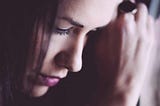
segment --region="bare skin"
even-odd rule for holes
[[[63,0],[59,5],[55,23],[55,29],[51,37],[49,44],[48,50],[41,70],[39,70],[41,74],[44,74],[49,76],[62,78],[66,77],[68,72],[77,72],[81,70],[82,64],[82,53],[88,38],[87,37],[88,32],[92,31],[102,26],[106,26],[103,30],[96,42],[95,47],[95,54],[96,60],[97,70],[99,77],[99,83],[97,91],[95,94],[95,96],[91,102],[91,106],[135,106],[139,97],[145,76],[148,70],[152,52],[151,52],[154,47],[154,42],[153,23],[151,18],[149,18],[146,7],[143,4],[139,5],[137,13],[133,15],[134,14],[128,13],[129,14],[121,13],[119,17],[113,18],[117,6],[121,0],[67,0]],[[43,84],[36,83],[32,83],[25,79],[25,81],[28,85],[32,85],[31,93],[30,95],[34,97],[39,97],[45,95],[50,87]],[[30,70],[26,76],[25,75],[26,79],[31,77],[31,76],[34,71]],[[28,88],[24,88],[24,90]]]
[[[147,9],[145,5],[143,4],[139,4],[137,13],[135,14],[127,13],[123,13],[110,23],[102,33],[96,43],[95,50],[97,51],[95,55],[97,57],[96,59],[97,69],[99,72],[99,83],[97,96],[95,96],[96,100],[98,99],[99,101],[94,102],[95,106],[135,106],[137,102],[140,95],[145,78],[146,74],[150,69],[152,65],[151,63],[150,63],[153,57],[154,53],[153,49],[155,49],[155,38],[154,33],[153,20],[148,15]]]
[[[50,87],[47,83],[53,82],[51,81],[53,80],[57,80],[57,76],[59,80],[66,77],[69,71],[70,72],[77,72],[81,70],[82,66],[82,56],[83,50],[87,41],[88,35],[87,37],[88,32],[92,31],[98,28],[108,24],[111,20],[116,8],[119,3],[120,0],[111,0],[113,1],[107,0],[61,0],[61,2],[59,2],[57,14],[55,22],[53,26],[54,26],[53,30],[46,55],[43,62],[42,69],[37,71],[39,71],[39,72],[36,79],[34,75],[35,74],[37,74],[34,69],[34,64],[33,66],[33,70],[27,70],[24,80],[24,85],[23,92],[28,94],[34,97],[39,97],[45,95]],[[41,26],[39,26],[39,34],[42,35],[41,30]],[[30,81],[30,79],[34,79],[34,81]],[[42,77],[44,76],[48,76],[48,78],[46,77]],[[49,77],[52,80],[48,80]],[[39,82],[41,83],[36,83]]]
[[[141,100],[140,104],[141,102],[141,106],[159,106],[160,104],[160,90],[159,92],[160,84],[160,78],[159,80],[160,72],[160,65],[159,67],[160,59],[160,41],[159,43],[160,35],[160,29],[159,31],[160,25],[160,17],[156,20],[155,27],[156,37],[156,41],[157,45],[156,54],[154,58],[155,59],[153,63],[154,64],[152,69],[151,70],[149,74],[148,72],[147,79],[146,78],[145,83],[143,87],[143,90],[141,94],[141,99],[139,100]]]

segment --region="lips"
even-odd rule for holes
[[[60,80],[60,78],[52,76],[48,76],[43,74],[39,74],[38,78],[38,82],[39,84],[51,87],[57,85]]]

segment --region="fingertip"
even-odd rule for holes
[[[139,9],[148,13],[148,11],[147,7],[144,3],[140,3],[137,5],[137,9],[138,7]]]
[[[137,6],[137,11],[135,15],[135,20],[138,21],[143,21],[147,20],[148,14],[148,10],[145,4],[143,3],[138,3]]]

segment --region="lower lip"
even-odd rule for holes
[[[38,82],[43,85],[47,86],[52,87],[56,85],[57,85],[60,80],[61,79],[54,77],[56,78],[47,76],[39,75],[38,78]]]

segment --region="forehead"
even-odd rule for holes
[[[102,26],[108,23],[110,20],[112,16],[115,11],[115,8],[118,3],[118,0],[61,0],[61,2],[59,3],[57,16],[60,17],[67,17],[71,18],[84,25],[85,26],[91,27],[98,26]]]

